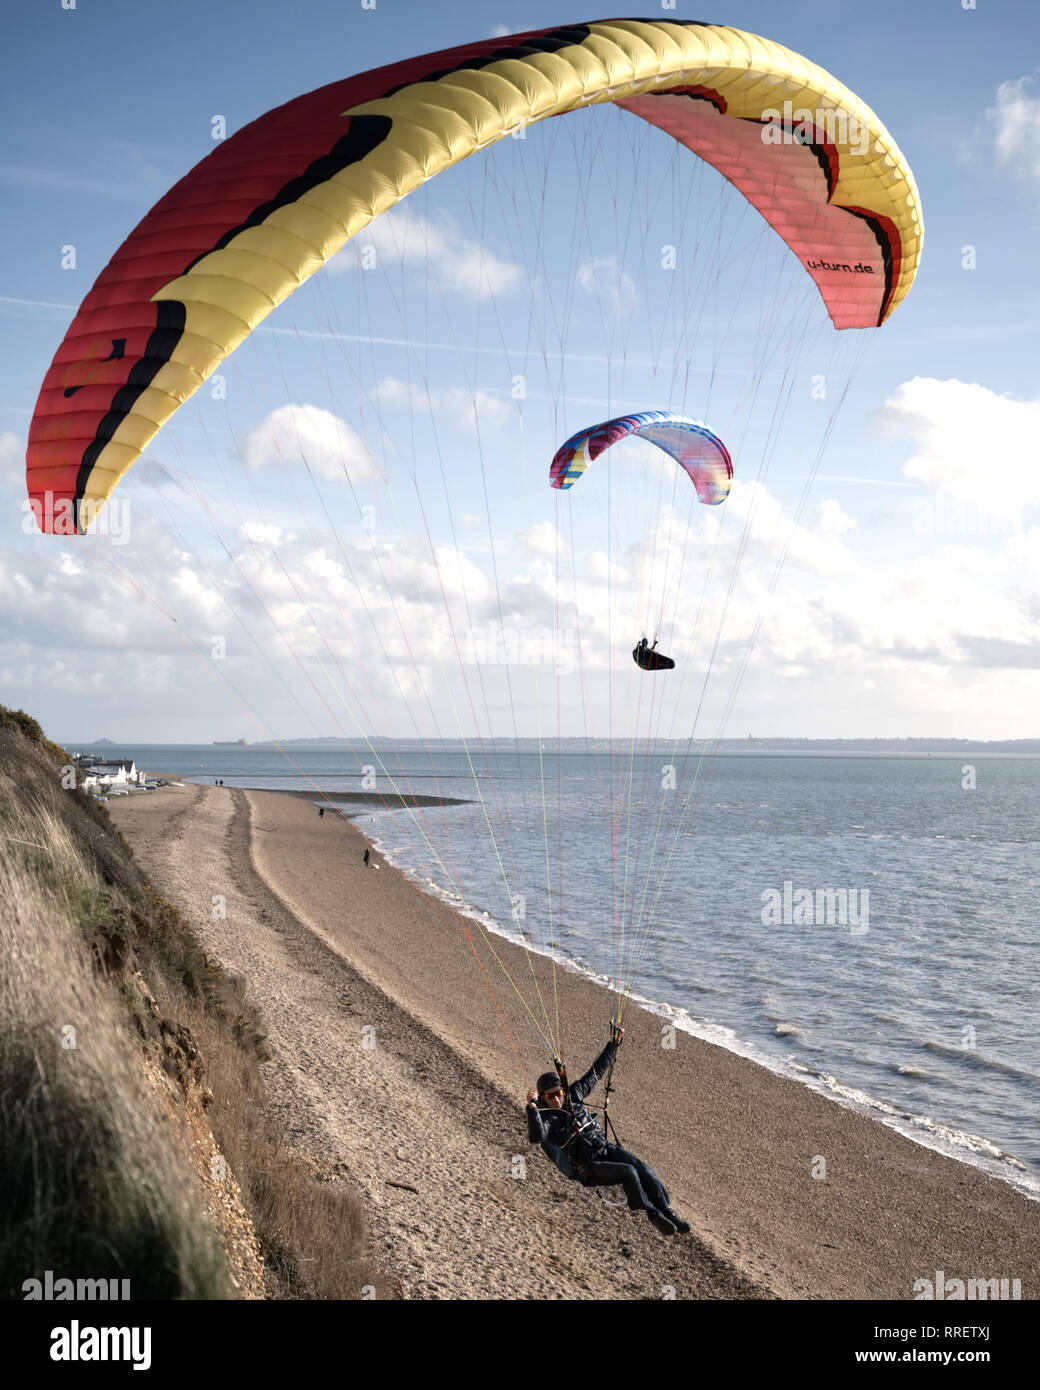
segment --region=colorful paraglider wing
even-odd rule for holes
[[[270,111],[219,145],[157,203],[114,255],[83,302],[44,380],[29,434],[26,478],[36,520],[46,531],[82,531],[162,425],[264,318],[369,222],[444,169],[530,123],[610,100],[652,122],[719,169],[761,211],[812,274],[836,327],[880,324],[910,289],[921,253],[922,227],[914,176],[876,115],[827,72],[777,44],[728,27],[690,21],[623,20],[556,28],[486,41],[376,69],[327,86]],[[835,115],[806,132],[802,111]]]
[[[731,459],[725,444],[701,421],[672,412],[648,411],[615,418],[578,432],[564,443],[554,457],[550,470],[551,485],[559,489],[568,489],[583,474],[590,462],[619,440],[632,436],[646,439],[674,458],[687,472],[694,484],[701,502],[710,505],[721,503],[729,494],[733,472]]]

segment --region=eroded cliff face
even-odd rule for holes
[[[23,1281],[49,1269],[75,1278],[119,1273],[132,1298],[264,1298],[264,1269],[258,1239],[235,1174],[219,1149],[208,1112],[213,1099],[206,1063],[189,1024],[211,1017],[229,1055],[236,1052],[231,1019],[255,1051],[258,1036],[250,1018],[239,1018],[240,990],[200,948],[180,916],[151,890],[121,835],[98,803],[78,789],[68,753],[48,741],[32,718],[0,707],[0,894],[4,902],[0,991],[0,1160],[0,1240],[6,1296],[17,1297]]]
[[[187,1026],[164,1017],[155,998],[139,971],[132,971],[127,979],[136,999],[135,1019],[142,1034],[141,1068],[152,1097],[168,1121],[177,1144],[188,1161],[200,1187],[200,1195],[222,1245],[228,1264],[228,1277],[235,1297],[246,1299],[264,1299],[264,1264],[255,1228],[244,1203],[239,1183],[222,1153],[211,1128],[207,1111],[214,1097],[206,1081],[205,1062]]]

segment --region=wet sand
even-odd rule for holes
[[[419,891],[375,853],[367,870],[361,859],[369,841],[349,820],[290,795],[190,785],[119,799],[108,807],[156,887],[189,914],[208,948],[246,981],[269,1026],[273,1057],[266,1066],[269,1094],[289,1143],[311,1155],[331,1180],[356,1183],[370,1209],[373,1250],[409,1298],[591,1298],[756,1298],[913,1299],[916,1279],[1019,1279],[1024,1300],[1040,1289],[1040,1206],[1007,1184],[929,1150],[789,1079],[680,1031],[669,1049],[661,1018],[630,1005],[611,1112],[624,1143],[656,1168],[694,1233],[666,1240],[622,1206],[617,1189],[602,1194],[568,1183],[526,1139],[523,1104],[527,1084],[550,1063],[502,966],[531,998],[536,996],[528,953],[496,937],[487,942],[477,927]],[[591,981],[542,961],[546,999],[557,998],[571,1078],[578,1076],[605,1043],[610,997]],[[226,900],[227,916],[213,918],[214,894]]]
[[[375,810],[382,809],[395,809],[399,807],[428,808],[443,806],[468,804],[467,799],[409,792],[346,792],[305,790],[283,792],[278,794],[293,796],[303,799],[317,808],[341,805],[362,806]]]

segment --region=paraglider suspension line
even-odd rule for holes
[[[612,1136],[615,1144],[623,1148],[621,1142],[609,1113],[610,1097],[613,1091],[612,1080],[616,1063],[616,1053],[615,1060],[611,1062],[605,1080],[603,1110],[603,1127],[608,1139]],[[620,1025],[620,1019],[614,1016],[611,1020],[611,1039],[616,1042]]]
[[[569,1086],[565,1064],[559,1057],[554,1057],[553,1061],[563,1089],[563,1108],[570,1121],[571,1134],[564,1146],[566,1148],[573,1139],[580,1136],[580,1128],[575,1117],[569,1091]]]

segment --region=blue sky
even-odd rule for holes
[[[35,712],[57,736],[184,740],[237,733],[246,690],[259,722],[239,730],[251,738],[380,727],[400,734],[469,731],[469,718],[433,692],[470,676],[418,647],[437,622],[436,566],[426,573],[423,548],[441,555],[451,580],[439,616],[468,631],[476,608],[522,626],[573,634],[582,624],[557,612],[560,512],[516,479],[539,476],[561,438],[608,412],[662,404],[708,414],[740,439],[739,481],[770,465],[759,489],[734,492],[729,534],[683,505],[662,520],[668,497],[620,477],[615,497],[596,479],[563,547],[576,611],[611,608],[609,641],[625,649],[631,627],[660,618],[688,658],[690,682],[663,716],[677,733],[706,664],[717,606],[697,629],[672,594],[671,541],[695,535],[677,559],[684,593],[700,593],[706,540],[733,566],[738,534],[750,536],[755,573],[739,574],[708,698],[710,732],[726,733],[1034,736],[1037,703],[1036,372],[1032,338],[1040,313],[1035,245],[1040,179],[1040,14],[1032,4],[878,3],[678,5],[676,17],[710,18],[772,37],[828,68],[879,113],[914,168],[927,226],[924,262],[911,296],[864,349],[804,511],[799,498],[828,416],[808,396],[814,370],[843,385],[859,345],[822,333],[812,311],[762,327],[760,308],[774,280],[798,297],[797,266],[725,191],[683,169],[683,189],[760,262],[740,300],[728,280],[719,291],[728,338],[717,354],[683,340],[681,314],[701,313],[695,276],[677,296],[640,268],[624,226],[654,245],[668,234],[677,194],[668,186],[672,142],[620,115],[597,137],[583,114],[563,137],[542,128],[419,189],[380,246],[386,270],[367,283],[349,255],[297,295],[228,364],[228,400],[217,409],[199,394],[163,432],[125,486],[142,519],[131,545],[85,561],[76,544],[23,534],[19,470],[37,389],[75,307],[120,241],[160,195],[211,148],[210,120],[222,114],[232,132],[269,107],[352,72],[492,34],[597,17],[548,5],[303,3],[292,10],[189,0],[174,7],[125,3],[9,6],[4,50],[0,312],[0,483],[11,523],[0,537],[3,701]],[[343,689],[327,662],[349,662],[362,629],[364,649],[416,661],[407,679],[375,676],[376,709]],[[627,161],[637,185],[630,201],[594,190],[567,202],[567,169],[599,138],[599,158]],[[511,693],[491,671],[481,723],[511,733],[510,699],[527,719],[546,673],[524,657]],[[619,569],[595,598],[604,536],[621,551],[657,535],[654,565],[640,565],[640,603],[618,602]],[[778,439],[769,441],[770,366],[807,351]],[[313,446],[314,488],[271,464],[286,423]],[[569,306],[567,367],[515,350],[549,330],[563,298]],[[349,499],[321,462],[330,442],[355,454]],[[545,214],[526,179],[552,148],[552,202]],[[616,733],[607,699],[632,674],[609,659],[598,713]],[[236,634],[216,684],[201,665],[224,628]],[[421,498],[409,481],[435,459],[449,482]],[[528,378],[521,440],[509,382],[518,369]],[[219,528],[185,491],[185,480],[221,510]],[[271,579],[274,563],[300,567],[298,588]],[[355,535],[363,506],[375,507],[375,537]],[[414,249],[418,238],[435,259],[436,292]],[[770,356],[761,380],[745,365],[766,348]],[[60,269],[60,248],[75,245],[77,269]],[[575,207],[588,223],[571,251]],[[583,266],[596,268],[597,289],[582,289]],[[618,281],[604,310],[610,262]],[[453,352],[415,344],[458,340]],[[745,398],[758,380],[758,413]]]

